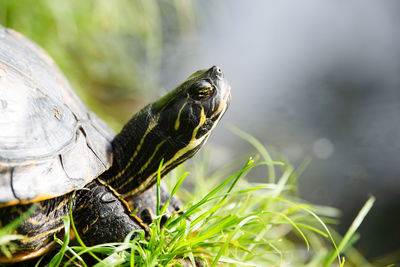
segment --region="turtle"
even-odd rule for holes
[[[147,105],[134,115],[117,134],[84,105],[50,56],[35,43],[14,30],[0,26],[0,227],[8,224],[35,206],[34,210],[13,232],[27,237],[16,241],[16,249],[11,259],[0,255],[1,262],[13,262],[22,261],[42,255],[54,246],[54,235],[62,233],[64,227],[62,218],[72,212],[77,231],[85,244],[92,245],[101,243],[122,241],[128,233],[143,229],[151,222],[154,209],[155,186],[158,172],[163,177],[180,164],[194,155],[204,145],[229,106],[231,97],[231,88],[221,69],[217,66],[195,72],[177,87],[159,99]],[[170,206],[176,210],[180,208],[179,200],[173,198]],[[161,186],[161,199],[165,201],[170,193]]]

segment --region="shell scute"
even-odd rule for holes
[[[66,79],[50,57],[38,46],[17,32],[0,26],[0,206],[18,203],[26,203],[58,196],[82,187],[110,167],[112,158],[110,141],[114,135],[107,125],[89,111],[72,89]]]

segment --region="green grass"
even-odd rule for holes
[[[177,193],[185,203],[184,212],[180,216],[174,215],[169,218],[163,227],[160,226],[160,215],[149,228],[150,235],[146,239],[143,231],[127,236],[123,243],[102,244],[88,248],[79,238],[74,227],[72,215],[64,219],[66,234],[63,240],[54,237],[60,247],[46,256],[51,266],[179,266],[183,260],[193,263],[200,260],[207,266],[371,266],[352,246],[356,238],[355,232],[372,206],[374,199],[368,200],[344,237],[340,237],[332,228],[338,221],[338,212],[335,208],[318,206],[302,201],[297,194],[297,170],[287,163],[271,160],[270,156],[257,140],[238,130],[233,130],[248,141],[258,150],[256,154],[230,175],[229,168],[222,168],[210,174],[208,167],[208,161],[206,152],[197,158],[192,174],[185,172],[185,166],[180,166],[166,178],[173,185],[172,194]],[[266,183],[252,183],[248,181],[252,172],[256,167],[266,171]],[[0,229],[0,247],[12,248],[9,241],[15,237],[4,234],[15,226],[17,222],[11,226]],[[190,183],[191,191],[180,186],[186,177]],[[71,227],[78,239],[72,242],[69,234]],[[165,207],[157,212],[161,215],[166,211]],[[45,260],[37,259],[38,267]]]

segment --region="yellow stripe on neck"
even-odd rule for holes
[[[118,174],[111,178],[106,182],[111,183],[113,182],[119,178],[125,173],[132,163],[141,149],[142,146],[146,137],[157,124],[160,116],[158,115],[152,118],[146,131],[142,137],[137,147],[136,148],[134,153],[127,164],[126,165],[123,170],[121,170]]]
[[[191,140],[188,144],[188,145],[184,147],[175,153],[173,157],[162,166],[161,172],[187,152],[193,149],[202,143],[204,139],[208,138],[210,131],[199,139],[196,139],[197,132],[207,119],[204,110],[202,106],[200,117],[200,121],[198,125],[193,131]],[[132,196],[146,189],[153,178],[157,173],[158,169],[150,175],[136,188],[122,195],[125,198],[129,196]],[[130,182],[135,178],[133,177],[132,176],[129,180],[124,183],[124,185],[128,184]]]

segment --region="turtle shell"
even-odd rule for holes
[[[55,197],[82,187],[109,168],[112,160],[111,143],[114,134],[106,124],[88,110],[71,88],[69,84],[52,59],[40,48],[31,41],[15,31],[0,26],[0,206],[32,202]]]

